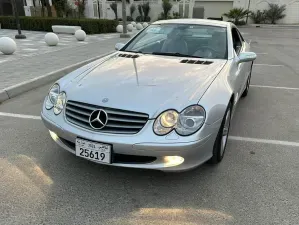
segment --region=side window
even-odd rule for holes
[[[233,46],[237,54],[239,54],[240,51],[242,47],[242,39],[241,41],[240,37],[236,28],[232,28],[232,32]]]
[[[236,31],[238,32],[240,39],[241,37],[242,42],[244,42],[244,39],[239,30]]]

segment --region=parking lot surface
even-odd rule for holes
[[[39,88],[12,99],[0,105],[0,173],[1,177],[0,188],[0,224],[154,224],[194,225],[192,224],[219,225],[226,224],[245,225],[258,224],[297,225],[299,220],[299,108],[298,104],[299,94],[299,66],[293,63],[299,57],[298,30],[279,28],[271,29],[245,28],[241,30],[247,40],[251,40],[253,51],[257,52],[258,57],[254,65],[250,90],[248,96],[240,101],[232,122],[229,141],[223,161],[218,166],[204,165],[194,170],[182,173],[166,173],[154,171],[113,167],[96,164],[77,157],[63,150],[53,142],[39,117],[43,100],[51,84]]]

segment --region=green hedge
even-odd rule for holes
[[[45,31],[50,32],[52,31],[51,25],[63,25],[80,26],[87,34],[110,33],[116,31],[116,26],[118,25],[118,21],[114,20],[100,19],[80,19],[58,18],[33,17],[20,17],[21,30]],[[0,15],[0,22],[3,29],[17,29],[15,19],[14,17],[5,16],[1,17]]]

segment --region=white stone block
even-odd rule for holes
[[[148,23],[144,22],[143,24],[143,28],[147,27],[148,25]]]
[[[53,25],[52,28],[53,32],[56,33],[61,33],[72,34],[76,34],[74,33],[78,30],[81,30],[81,26],[75,26],[59,25]]]

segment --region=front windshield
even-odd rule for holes
[[[123,51],[138,52],[148,54],[170,55],[177,56],[186,56],[213,59],[227,59],[227,41],[226,28],[222,27],[202,25],[186,24],[157,24],[155,25],[150,25],[138,35],[121,50]]]

